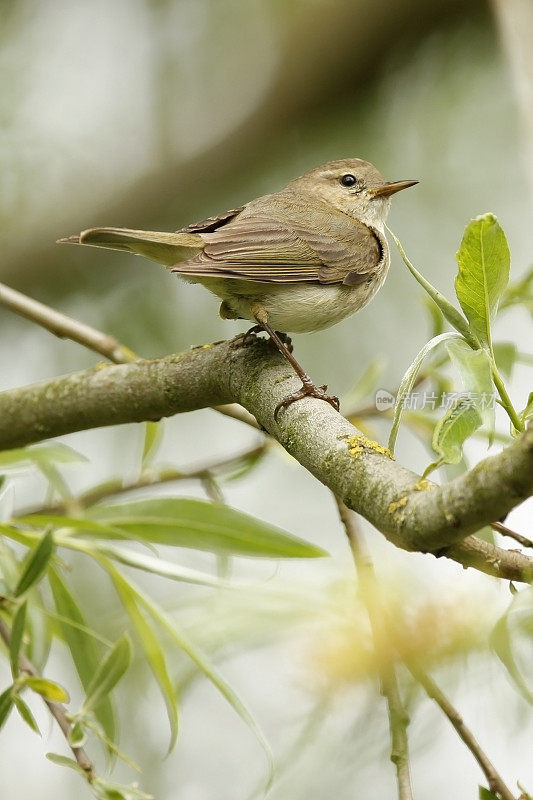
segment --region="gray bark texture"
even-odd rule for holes
[[[501,549],[471,535],[482,527],[505,516],[511,509],[533,494],[533,426],[497,455],[488,457],[469,471],[442,487],[427,481],[394,461],[386,449],[371,441],[329,405],[317,399],[304,399],[281,411],[277,423],[273,417],[277,402],[300,386],[291,369],[267,342],[258,339],[244,345],[236,340],[201,346],[178,355],[117,365],[100,364],[94,368],[0,394],[0,449],[19,447],[52,437],[97,427],[150,420],[233,402],[241,404],[295,459],[350,507],[368,520],[395,545],[406,550],[443,555],[496,576],[513,580],[530,580],[533,575],[533,560],[521,552]]]

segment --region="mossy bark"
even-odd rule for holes
[[[282,411],[276,423],[273,410],[282,398],[299,387],[299,382],[282,358],[262,339],[243,345],[233,341],[194,348],[184,353],[159,359],[115,366],[99,365],[92,369],[0,394],[0,449],[14,448],[79,430],[154,419],[236,401],[253,414],[264,429],[278,440],[293,457],[347,504],[377,527],[391,542],[404,549],[445,555],[467,566],[473,566],[488,573],[515,580],[530,579],[533,575],[533,560],[519,552],[502,550],[469,535],[501,517],[533,493],[533,426],[498,455],[487,458],[471,470],[443,487],[420,481],[420,476],[393,461],[386,449],[369,440],[325,402],[306,398]]]

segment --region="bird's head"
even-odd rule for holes
[[[343,159],[329,162],[306,173],[290,183],[289,187],[298,191],[309,192],[323,200],[340,211],[375,227],[382,228],[388,214],[391,197],[394,193],[419,183],[415,180],[387,182],[373,164],[360,159]]]

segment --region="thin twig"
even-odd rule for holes
[[[492,529],[496,531],[505,536],[512,538],[524,547],[533,548],[533,541],[530,539],[516,532],[499,522],[495,522],[491,524]]]
[[[453,726],[459,736],[471,752],[486,777],[490,791],[505,800],[515,800],[515,798],[469,729],[464,722],[460,714],[442,692],[430,676],[422,670],[406,661],[406,665],[417,682],[422,686],[429,697],[434,700]]]
[[[142,475],[135,481],[124,483],[117,481],[109,482],[69,499],[68,503],[63,502],[27,508],[17,512],[15,516],[29,516],[33,514],[62,514],[69,509],[80,510],[112,497],[116,497],[148,487],[163,485],[167,483],[189,480],[198,480],[205,484],[210,483],[209,489],[212,490],[212,484],[216,473],[238,467],[241,462],[260,457],[270,445],[266,439],[256,445],[232,456],[198,466],[181,469],[163,469],[155,473],[148,472]]]
[[[59,703],[47,700],[44,701],[50,712],[58,724],[79,766],[84,770],[90,781],[94,776],[94,765],[83,747],[77,747],[70,744],[69,738],[71,730],[71,724],[68,719],[63,705]],[[25,673],[33,677],[40,677],[39,673],[36,668],[24,654],[20,654],[18,661],[20,671]],[[9,649],[11,638],[11,633],[7,624],[0,617],[0,636]]]
[[[490,790],[504,800],[516,800],[492,763],[484,752],[459,713],[428,674],[408,660],[402,659],[414,678],[424,689],[429,697],[434,700],[449,720],[478,763],[488,782]],[[349,540],[362,588],[362,596],[367,608],[372,626],[371,612],[374,617],[379,615],[380,624],[383,628],[387,642],[391,638],[387,636],[386,627],[383,623],[383,609],[374,605],[378,602],[377,593],[377,581],[370,555],[365,546],[364,539],[357,527],[355,515],[336,497],[340,516]],[[392,686],[393,708],[397,710],[402,708],[398,693],[397,687]],[[401,719],[396,724],[397,746],[402,754]],[[389,711],[391,719],[391,735],[394,736],[393,719]]]
[[[20,315],[42,326],[57,337],[70,339],[96,352],[117,364],[133,362],[138,358],[132,351],[115,338],[58,311],[5,285],[0,283],[0,302],[15,313]]]
[[[395,765],[399,800],[413,800],[413,795],[410,774],[407,729],[409,718],[402,703],[397,674],[390,651],[389,639],[384,622],[384,616],[377,592],[377,582],[370,556],[366,549],[364,539],[356,524],[355,516],[337,496],[336,499],[340,517],[349,541],[361,587],[361,596],[366,607],[370,623],[378,663],[381,662],[380,671],[381,692],[387,702],[391,740],[391,760]]]
[[[112,362],[118,364],[134,362],[139,359],[138,355],[114,337],[71,317],[4,284],[0,283],[0,302],[15,313],[28,319],[44,328],[59,338],[69,339],[105,357]],[[257,429],[260,427],[253,415],[237,404],[227,404],[213,408],[219,413],[245,423]]]

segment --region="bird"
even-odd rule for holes
[[[364,307],[382,286],[390,266],[390,253],[384,230],[392,195],[416,184],[418,180],[386,181],[374,165],[360,158],[347,158],[332,161],[310,170],[290,182],[280,191],[259,197],[239,207],[194,223],[174,232],[150,231],[111,227],[95,227],[57,241],[132,252],[162,264],[188,282],[201,284],[221,300],[219,315],[224,319],[244,319],[255,323],[247,335],[264,330],[302,381],[301,389],[287,396],[276,407],[274,414],[276,421],[281,410],[298,400],[310,396],[326,401],[339,411],[339,398],[326,394],[327,386],[316,386],[293,355],[289,334],[314,332],[330,327]]]

